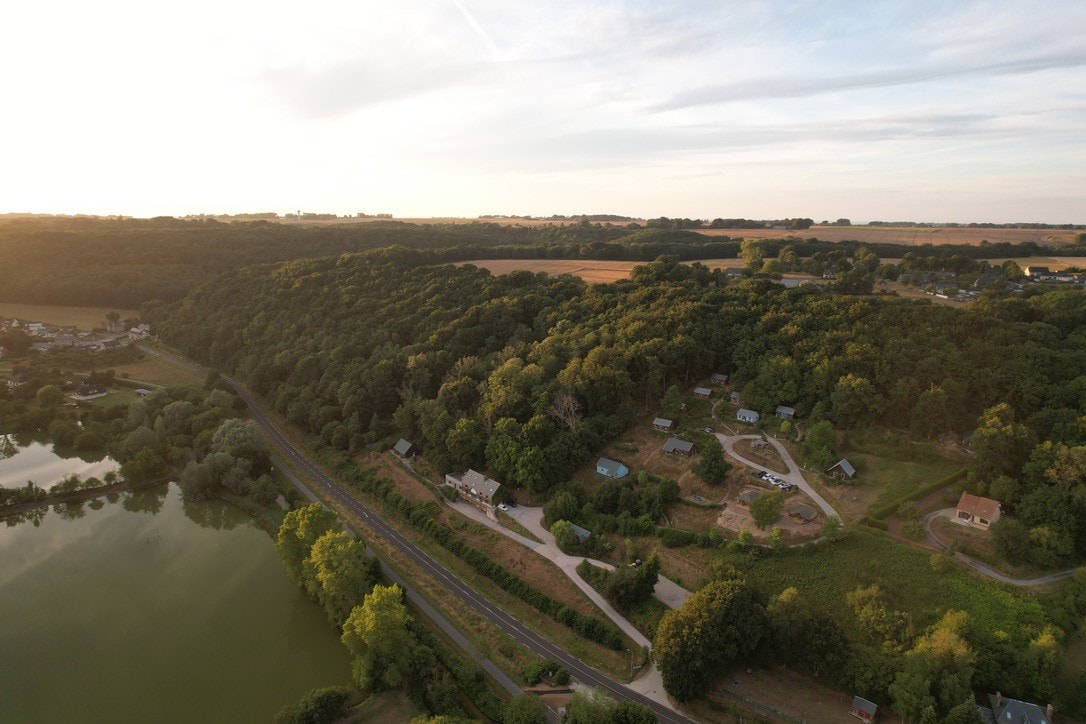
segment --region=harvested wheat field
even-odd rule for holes
[[[516,271],[544,272],[550,275],[573,274],[590,283],[605,283],[628,278],[633,268],[646,262],[581,260],[527,259],[488,259],[463,262],[487,269],[497,275],[505,274]]]
[[[854,226],[847,227],[827,226],[815,226],[804,230],[751,229],[702,229],[696,231],[707,236],[728,236],[734,238],[752,238],[775,239],[794,237],[806,239],[811,238],[833,242],[850,240],[869,243],[887,243],[911,245],[940,244],[978,245],[984,240],[994,243],[1003,242],[1017,243],[1030,242],[1046,245],[1071,244],[1080,231],[1074,230],[1040,229],[912,227]]]

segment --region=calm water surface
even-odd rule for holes
[[[0,720],[20,722],[269,722],[276,711],[313,687],[346,683],[350,673],[347,655],[321,609],[289,582],[270,538],[246,514],[220,501],[184,502],[175,483],[143,491],[59,508],[63,513],[49,512],[38,526],[27,523],[0,528]]]
[[[0,435],[0,487],[7,488],[23,487],[30,480],[42,489],[49,489],[68,475],[75,474],[84,480],[92,476],[100,479],[108,472],[117,470],[120,466],[103,452],[91,453],[55,448],[46,436],[21,434]]]

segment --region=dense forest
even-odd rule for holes
[[[739,257],[742,239],[723,236],[711,237],[660,223],[644,229],[584,221],[568,225],[522,226],[491,223],[417,225],[391,221],[328,225],[289,225],[260,220],[227,223],[211,219],[182,220],[166,217],[151,219],[101,219],[77,217],[38,217],[0,220],[0,301],[29,303],[137,307],[148,300],[174,301],[221,272],[248,265],[395,247],[417,265],[484,258],[552,258],[650,261],[664,254],[684,260]],[[865,244],[876,256],[898,258],[910,252],[927,260],[926,268],[939,267],[938,260],[1022,257],[1057,253],[1064,255],[1086,254],[1086,241],[1050,250],[1033,243],[968,246],[909,246],[890,244]],[[761,241],[758,248],[768,258],[787,247],[800,258],[820,254],[851,256],[861,245],[856,242],[819,242],[816,228],[812,237]]]

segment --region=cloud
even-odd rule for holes
[[[656,106],[654,110],[664,111],[703,105],[747,100],[770,99],[794,99],[852,90],[887,87],[974,76],[1016,75],[1063,68],[1078,68],[1086,65],[1086,49],[1070,52],[971,65],[914,67],[895,68],[836,76],[810,77],[774,77],[758,78],[690,89],[673,95],[669,100]]]

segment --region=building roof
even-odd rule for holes
[[[818,515],[818,511],[812,507],[808,505],[800,503],[789,508],[789,514],[798,516],[806,521],[814,520]]]
[[[855,696],[852,702],[852,708],[874,716],[877,710],[877,705],[870,701],[858,696]]]
[[[994,717],[999,722],[1012,722],[1016,724],[1049,724],[1050,720],[1043,709],[1035,704],[1014,699],[1001,697],[997,694],[989,694],[989,699]]]
[[[762,493],[756,490],[750,490],[738,496],[737,500],[748,504],[758,498],[761,497]]]
[[[485,476],[478,472],[469,468],[460,478],[464,486],[470,487],[475,494],[479,494],[491,498],[500,486],[498,482]]]
[[[660,417],[654,419],[652,424],[655,426],[664,427],[670,427],[675,424],[673,420]]]
[[[592,535],[591,531],[584,528],[575,524],[571,523],[571,527],[573,532],[579,541],[583,542]]]
[[[597,462],[597,471],[610,475],[616,475],[624,469],[629,470],[622,463],[602,456]]]
[[[957,504],[957,510],[965,512],[973,516],[990,520],[998,514],[1000,510],[1000,502],[989,498],[973,495],[967,492],[963,492]]]
[[[827,470],[832,470],[835,468],[840,467],[842,471],[851,477],[856,474],[856,470],[847,459],[842,459],[832,466]]]
[[[728,378],[728,374],[715,373],[711,375],[710,380],[715,383],[722,383],[726,382]]]
[[[401,438],[399,440],[393,448],[395,452],[401,455],[407,454],[415,446],[405,439]]]
[[[1026,275],[1028,276],[1036,274],[1049,274],[1050,272],[1049,267],[1045,266],[1027,266],[1025,270]]]
[[[693,443],[672,437],[668,439],[663,448],[663,452],[692,452],[694,447]]]
[[[795,415],[795,410],[794,408],[782,405],[777,405],[775,412],[777,414]]]
[[[737,411],[737,417],[744,417],[758,419],[760,418],[760,414],[758,412],[744,408],[742,408]]]
[[[729,397],[733,400],[737,400],[741,399],[741,393],[738,391],[733,391]]]
[[[703,395],[708,396],[712,394],[711,389],[704,387],[695,387],[692,394],[699,395]]]

